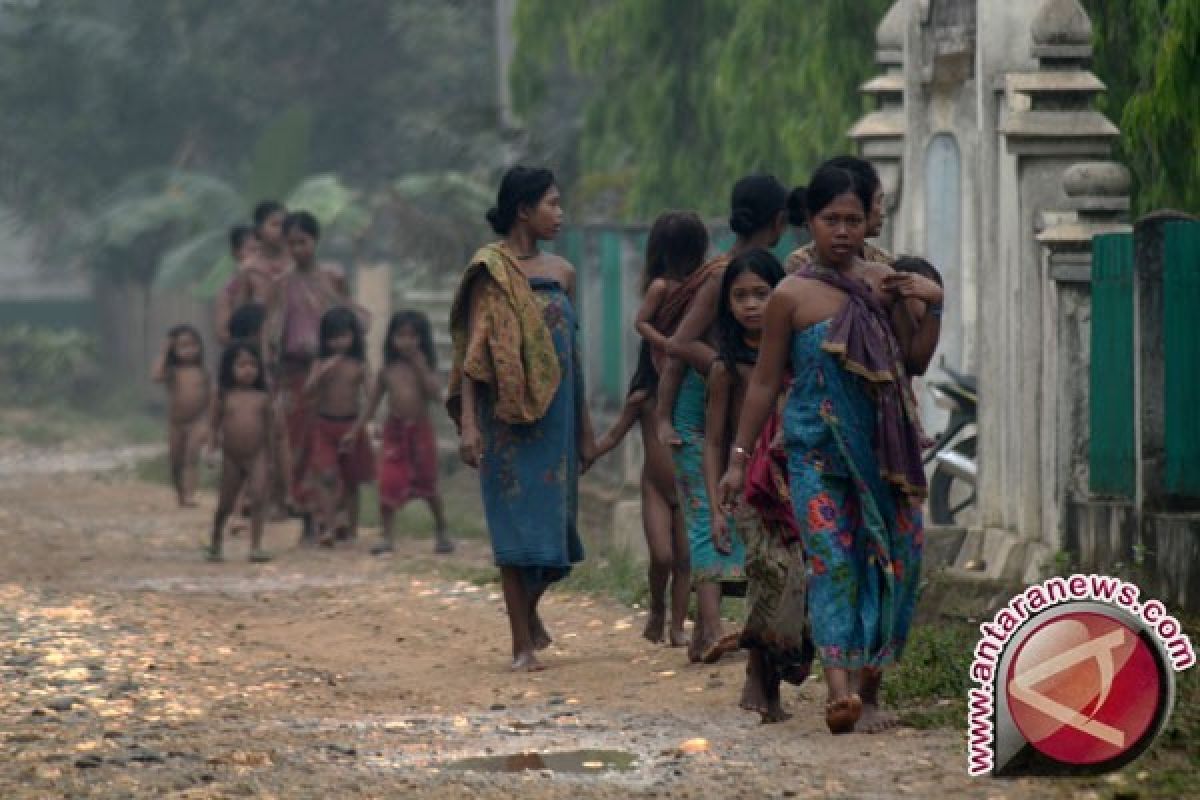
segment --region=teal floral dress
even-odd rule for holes
[[[884,667],[894,663],[902,653],[912,619],[917,593],[924,536],[921,510],[882,478],[873,440],[877,408],[864,380],[843,370],[836,358],[821,348],[831,322],[825,321],[793,334],[792,355],[793,383],[783,417],[791,495],[807,558],[808,598],[813,640],[823,665],[828,668]]]
[[[566,577],[573,564],[583,561],[584,551],[577,527],[579,457],[577,435],[584,392],[578,355],[576,316],[568,295],[556,281],[532,277],[531,284],[554,343],[562,377],[550,407],[541,419],[531,424],[510,424],[497,420],[488,397],[481,400],[480,427],[484,449],[480,467],[480,479],[486,519],[496,565],[520,567],[525,584],[536,589]]]
[[[713,544],[711,534],[711,509],[703,474],[703,455],[706,402],[706,384],[698,372],[689,368],[680,387],[673,414],[673,425],[683,444],[673,449],[677,493],[689,541],[692,584],[717,582],[731,584],[734,592],[745,583],[745,545],[732,519],[729,529],[732,548],[728,555],[720,553]]]

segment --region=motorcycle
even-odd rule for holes
[[[949,412],[949,419],[945,428],[924,456],[924,463],[934,465],[929,487],[929,507],[931,520],[934,525],[960,525],[976,504],[977,465],[977,405],[978,385],[976,377],[960,373],[945,364],[944,359],[940,367],[950,380],[931,383],[928,388],[937,406]]]

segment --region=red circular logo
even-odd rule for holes
[[[1008,669],[1005,685],[1011,717],[1023,737],[1041,753],[1064,764],[1094,765],[1120,757],[1139,744],[1155,720],[1162,697],[1163,682],[1155,655],[1138,633],[1119,620],[1105,614],[1081,611],[1062,614],[1036,628],[1020,645]]]

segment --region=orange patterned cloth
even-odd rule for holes
[[[556,349],[529,281],[519,268],[514,257],[502,243],[492,243],[481,248],[473,257],[462,278],[451,309],[450,328],[453,345],[453,362],[450,374],[446,406],[456,424],[461,424],[461,396],[463,376],[490,386],[495,416],[499,421],[512,424],[530,424],[544,417],[554,398],[562,377]],[[475,310],[469,308],[471,288],[477,278],[480,282]],[[473,313],[474,317],[468,332],[468,318]]]

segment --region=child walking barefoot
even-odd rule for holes
[[[384,540],[370,551],[378,556],[394,550],[394,525],[396,512],[413,499],[425,499],[435,520],[435,554],[453,553],[456,545],[448,538],[443,505],[437,487],[438,464],[436,439],[428,408],[441,397],[441,388],[436,372],[436,356],[429,319],[419,311],[401,311],[392,317],[385,337],[383,365],[372,387],[368,401],[354,428],[346,435],[345,446],[351,447],[369,420],[373,419],[385,394],[388,401],[388,419],[384,426],[382,451],[379,461],[379,496]]]
[[[223,352],[219,373],[219,389],[212,420],[213,442],[222,448],[222,461],[218,503],[207,557],[213,561],[223,561],[222,542],[223,529],[243,491],[251,511],[251,541],[250,562],[266,562],[270,557],[262,548],[262,543],[268,475],[268,461],[274,430],[271,399],[266,387],[264,365],[257,348],[249,342],[235,341]]]
[[[362,329],[355,314],[347,308],[337,307],[326,312],[321,318],[319,334],[319,356],[312,368],[303,391],[312,399],[318,415],[310,446],[309,479],[317,503],[319,544],[332,547],[336,536],[342,539],[356,539],[359,510],[359,486],[374,479],[373,457],[365,432],[357,426],[367,375]],[[338,510],[345,509],[348,529],[336,531]]]
[[[190,325],[178,325],[169,330],[152,370],[152,379],[166,387],[168,395],[168,453],[172,480],[180,507],[196,507],[193,499],[197,463],[207,437],[206,414],[210,409],[211,381],[204,363],[203,344],[199,333]]]
[[[674,483],[674,468],[670,451],[656,436],[654,412],[658,375],[666,356],[667,337],[680,312],[669,308],[668,298],[677,294],[678,286],[702,265],[708,246],[708,232],[700,218],[691,212],[665,212],[656,219],[647,238],[643,301],[634,326],[643,340],[642,353],[620,419],[596,442],[597,457],[614,449],[635,422],[640,422],[644,455],[641,483],[643,524],[650,558],[648,569],[651,608],[643,636],[653,642],[662,642],[667,621],[667,592],[671,597],[669,641],[673,647],[688,644],[684,627],[688,606],[690,586],[690,563],[689,546]]]
[[[785,274],[781,265],[768,250],[756,249],[741,254],[730,262],[723,277],[716,321],[717,357],[708,374],[703,467],[706,487],[710,497],[717,497],[718,483],[728,464],[728,453],[753,367],[757,360],[767,301],[772,291]],[[741,707],[761,713],[764,722],[780,722],[788,717],[781,706],[779,687],[783,672],[763,644],[768,641],[777,643],[784,638],[783,625],[796,625],[798,643],[804,631],[803,591],[796,595],[792,584],[769,585],[777,575],[767,573],[759,562],[779,557],[767,538],[779,532],[769,528],[760,513],[739,497],[731,511],[713,502],[711,510],[711,532],[714,548],[723,555],[732,551],[734,536],[746,547],[746,568],[753,637],[738,634],[737,639],[747,641],[750,653]],[[719,621],[719,593],[709,598],[700,592],[701,614]],[[781,605],[785,599],[794,619],[779,620]],[[764,625],[775,625],[775,630],[764,632]]]

